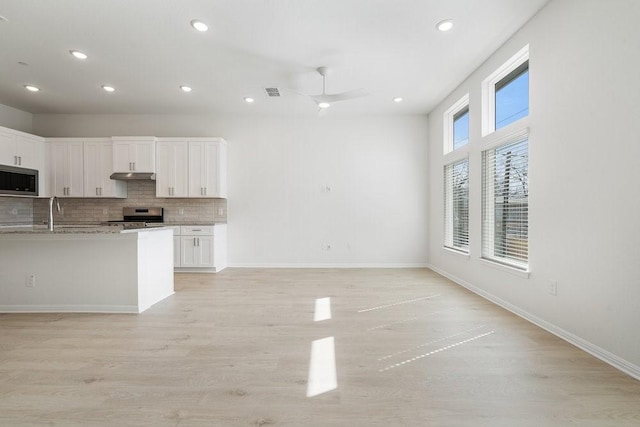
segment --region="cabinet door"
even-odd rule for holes
[[[9,133],[0,132],[0,164],[13,166],[17,166],[18,163],[15,151],[15,146],[14,135],[8,134]]]
[[[28,137],[16,136],[14,140],[15,142],[15,153],[18,159],[18,166],[28,168],[35,169],[39,169],[39,156],[37,155],[39,148],[40,150],[39,142]]]
[[[132,160],[133,164],[133,172],[155,172],[155,141],[151,142],[147,141],[138,141],[133,143],[132,143],[134,155]]]
[[[188,194],[187,190],[188,178],[188,169],[187,146],[186,142],[158,142],[156,149],[156,197],[186,197]]]
[[[102,141],[98,143],[99,159],[98,165],[99,175],[99,192],[101,197],[127,198],[127,182],[112,180],[110,177],[113,171],[113,144],[109,141]]]
[[[94,142],[88,142],[84,144],[84,197],[100,197],[100,188],[102,185],[101,173],[102,171],[101,162],[100,143]]]
[[[131,172],[133,164],[133,151],[132,147],[130,143],[125,141],[113,141],[113,172]]]
[[[222,158],[220,150],[220,144],[215,142],[189,142],[189,197],[225,197],[221,190],[221,185],[220,173],[223,169],[219,166]]]
[[[83,142],[59,142],[52,145],[52,162],[51,166],[53,187],[52,191],[54,195],[61,197],[83,197],[84,193],[84,167]]]
[[[197,237],[191,236],[181,236],[181,246],[180,244],[181,252],[181,267],[194,267],[198,266],[198,262],[199,256],[197,249],[196,242]]]
[[[198,241],[199,263],[198,267],[207,267],[211,268],[214,267],[214,244],[212,236],[199,236]]]

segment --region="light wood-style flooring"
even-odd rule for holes
[[[0,426],[363,426],[640,426],[640,383],[582,351],[426,269],[326,270],[298,269],[229,269],[217,274],[176,274],[176,294],[139,315],[95,314],[0,314]],[[311,341],[334,336],[338,388],[314,397],[307,397]],[[331,319],[314,322],[315,299],[329,297],[331,302]]]

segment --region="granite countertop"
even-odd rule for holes
[[[166,227],[156,227],[125,229],[121,226],[80,225],[59,225],[54,227],[54,231],[50,231],[46,225],[24,225],[20,226],[6,226],[0,227],[0,234],[116,234],[133,233],[155,231],[169,229]]]

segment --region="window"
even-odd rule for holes
[[[453,118],[453,149],[455,150],[467,144],[469,139],[469,109],[467,105],[464,109],[455,114]]]
[[[444,166],[445,200],[445,231],[444,246],[448,248],[468,253],[469,249],[469,163],[468,158],[460,161]]]
[[[447,154],[468,144],[469,138],[469,95],[466,94],[449,108],[444,114],[443,128],[444,140],[444,154]]]
[[[528,116],[529,108],[529,78],[528,61],[518,67],[495,85],[495,130],[499,129],[521,118]]]
[[[510,142],[488,150],[484,151],[482,156],[483,168],[482,190],[483,194],[482,231],[482,257],[494,261],[524,270],[528,270],[528,195],[529,191],[528,168],[528,138],[526,134],[515,138]]]
[[[482,136],[486,136],[496,130],[504,127],[529,115],[529,47],[528,44],[482,82]]]

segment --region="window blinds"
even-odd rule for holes
[[[482,224],[482,257],[523,269],[528,268],[528,140],[526,136],[518,140],[483,152],[483,168],[482,181],[483,201]]]
[[[469,234],[468,230],[469,220],[469,165],[468,158],[445,166],[444,170],[445,196],[445,221],[444,244],[445,247],[468,253],[469,243]]]

